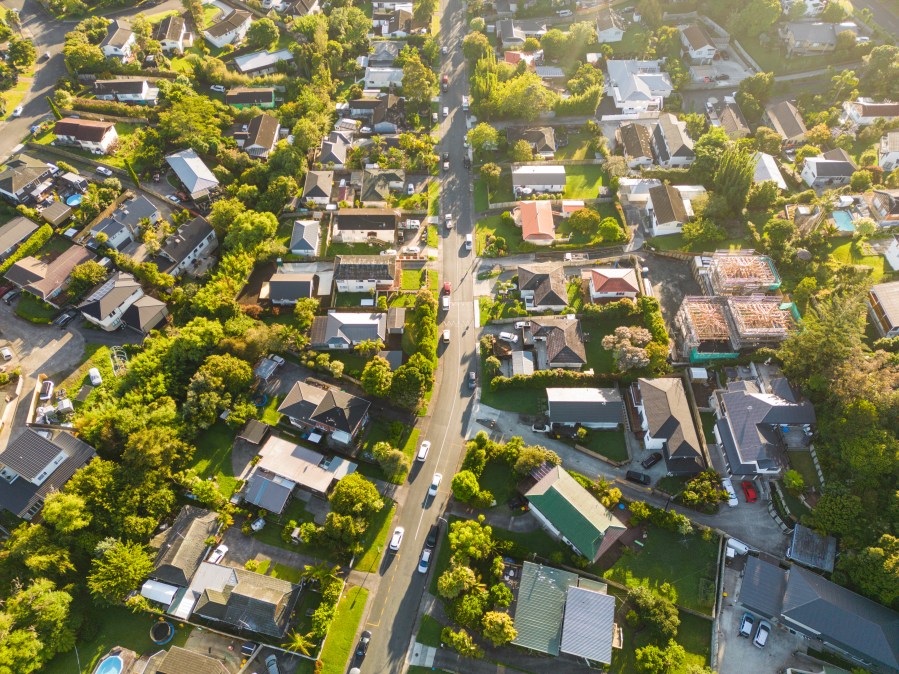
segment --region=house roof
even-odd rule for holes
[[[75,267],[93,257],[91,253],[83,247],[74,245],[48,263],[30,256],[21,259],[11,266],[5,275],[8,280],[41,298],[46,298],[54,291],[62,286],[67,282],[72,271]]]
[[[235,10],[205,30],[204,33],[209,36],[215,38],[222,37],[236,30],[252,19],[251,12],[240,10]]]
[[[366,400],[336,389],[325,389],[302,382],[296,382],[278,408],[278,412],[295,419],[312,423],[319,422],[351,434],[369,411],[370,403]]]
[[[856,104],[862,117],[869,117],[890,119],[899,116],[899,102],[868,102],[858,101]]]
[[[405,307],[389,307],[387,314],[387,330],[401,330],[405,328],[406,311]]]
[[[244,498],[249,503],[274,513],[282,513],[297,485],[293,481],[258,466],[253,469],[248,479]],[[327,480],[320,485],[316,484],[312,490],[324,494],[330,486],[331,481]]]
[[[681,379],[671,377],[654,379],[639,379],[638,383],[650,434],[655,438],[662,438],[666,440],[667,448],[666,462],[670,469],[686,470],[694,468],[701,471],[704,467],[702,448],[695,428],[690,405]]]
[[[265,478],[270,484],[277,485],[279,481],[273,480],[274,476],[279,476],[291,482],[321,494],[327,493],[332,483],[355,471],[357,465],[339,457],[326,458],[324,454],[271,434],[259,450],[260,460],[256,466],[256,473],[260,470],[270,473]],[[363,402],[367,409],[368,401],[355,400]],[[263,492],[256,496],[264,496]]]
[[[150,574],[154,579],[180,587],[187,587],[204,558],[209,547],[206,541],[217,533],[220,527],[217,517],[217,513],[190,505],[184,505],[170,528],[154,538],[152,544],[158,551],[154,564],[154,571]]]
[[[635,269],[631,267],[625,267],[613,268],[604,267],[588,269],[595,293],[639,292],[640,288]]]
[[[113,122],[108,122],[67,117],[57,121],[54,127],[54,133],[58,136],[70,136],[80,141],[91,142],[100,142],[106,135],[110,129],[114,129],[115,125]]]
[[[876,301],[879,308],[883,313],[890,326],[894,326],[899,325],[899,281],[877,284],[871,287],[870,293]],[[9,272],[7,272],[7,278],[9,278]]]
[[[784,30],[787,34],[791,35],[793,40],[798,43],[813,43],[821,45],[836,45],[837,31],[837,24],[824,22],[799,21],[795,22],[789,22],[784,26]]]
[[[653,207],[655,216],[659,223],[663,223],[678,222],[683,223],[687,221],[688,216],[683,199],[679,191],[674,187],[668,184],[663,184],[649,189],[649,199]]]
[[[67,205],[62,201],[55,201],[41,211],[41,216],[47,223],[58,226],[70,217],[72,213],[72,208]],[[0,250],[3,249],[2,244],[0,244]]]
[[[555,136],[554,128],[549,126],[542,126],[544,127],[512,128],[507,130],[507,136],[510,142],[514,143],[519,140],[526,140],[533,148],[535,152],[554,152],[557,146]]]
[[[167,307],[165,302],[148,295],[144,295],[131,304],[125,311],[122,316],[123,322],[128,326],[142,333],[146,333],[154,328],[164,319],[167,314]]]
[[[537,509],[548,521],[590,561],[594,561],[599,555],[607,532],[612,529],[624,531],[626,527],[611,510],[605,507],[561,467],[557,466],[546,473],[525,495],[532,507]]]
[[[405,186],[405,171],[401,169],[365,169],[363,173],[362,189],[359,198],[364,202],[386,202],[389,198],[391,190],[391,185],[397,185],[401,188]],[[338,226],[341,214],[350,210],[355,211],[363,211],[367,209],[342,209],[338,214]]]
[[[277,139],[280,128],[280,123],[276,117],[266,114],[260,114],[252,119],[247,126],[247,137],[243,147],[245,150],[250,146],[260,147],[270,151],[274,146]]]
[[[622,124],[619,128],[619,136],[626,156],[635,157],[652,157],[651,140],[651,133],[648,127],[642,124],[632,123]]]
[[[226,92],[225,97],[225,102],[230,105],[250,105],[267,103],[271,103],[274,99],[275,91],[273,87],[235,87]]]
[[[829,573],[833,573],[837,546],[837,540],[831,535],[820,535],[810,528],[797,523],[793,531],[792,540],[787,552],[787,558],[805,566],[822,570]]]
[[[46,438],[33,430],[28,429],[11,442],[0,453],[0,463],[14,471],[21,477],[27,480],[34,480],[60,452],[76,450],[86,444],[67,433],[62,433],[51,439]]]
[[[520,42],[524,42],[525,38],[524,30],[512,19],[503,19],[496,22],[496,32],[501,36],[504,43]]]
[[[555,227],[551,202],[544,200],[539,201],[521,201],[518,205],[522,230],[522,238],[526,241],[550,241],[555,239]]]
[[[273,52],[261,51],[236,56],[233,61],[238,70],[242,73],[248,73],[268,68],[280,62],[289,61],[293,60],[293,53],[288,49],[282,49]]]
[[[564,618],[560,651],[573,656],[611,665],[615,626],[615,613],[616,601],[615,596],[583,587],[569,587],[565,604]]]
[[[535,305],[540,306],[547,305],[558,306],[562,305],[568,306],[568,299],[564,268],[561,264],[555,263],[544,264],[537,263],[519,266],[518,270],[520,290],[533,292]],[[549,203],[547,202],[533,202],[537,203]]]
[[[315,274],[307,273],[275,272],[269,280],[269,300],[274,301],[292,301],[302,298],[312,297],[314,288]]]
[[[119,78],[121,79],[97,80],[93,83],[94,94],[108,94],[112,95],[121,94],[141,94],[148,85],[147,79],[129,78]]]
[[[201,195],[218,186],[219,181],[194,150],[189,148],[167,156],[166,160],[176,174],[179,179],[185,186],[191,195]]]
[[[290,13],[294,16],[304,16],[312,12],[318,5],[318,0],[296,0],[290,4]]]
[[[546,338],[546,350],[549,363],[575,363],[586,364],[586,353],[579,319],[572,320],[566,317],[547,317],[531,318],[531,322],[540,327],[533,333],[535,337]]]
[[[186,259],[209,234],[214,232],[213,227],[203,216],[198,216],[183,224],[171,235],[167,238],[160,251],[176,265]]]
[[[46,162],[24,154],[19,154],[14,156],[2,166],[3,170],[0,174],[0,188],[6,192],[16,195],[49,172],[49,168]]]
[[[367,340],[379,340],[384,341],[386,337],[386,314],[382,312],[371,313],[357,312],[342,312],[330,311],[326,317],[317,317],[313,322],[310,338],[310,343],[317,346],[340,342],[349,344],[353,344]]]
[[[109,317],[112,313],[136,293],[143,292],[140,283],[129,273],[118,271],[108,280],[99,285],[86,299],[78,308],[84,314],[102,321]]]
[[[617,90],[617,97],[626,102],[645,102],[656,98],[669,96],[673,90],[673,86],[667,73],[661,71],[660,61],[613,60],[607,61],[608,79],[613,88]]]
[[[173,646],[155,666],[155,674],[229,674],[229,670],[221,662],[210,657],[175,646]],[[146,674],[154,674],[149,669]]]
[[[342,208],[337,213],[337,229],[344,231],[395,231],[398,219],[397,211],[390,209],[360,208]]]
[[[845,151],[840,148],[836,148],[828,151],[819,156],[805,158],[805,164],[813,169],[817,177],[843,177],[850,176],[858,169],[851,157]]]
[[[770,122],[773,129],[786,140],[797,140],[802,138],[806,134],[807,129],[797,108],[790,101],[783,101],[778,103],[770,105],[765,108],[765,114]]]
[[[320,235],[320,226],[318,222],[313,220],[296,220],[293,225],[289,247],[289,250],[294,251],[299,250],[313,254],[317,253]]]
[[[121,19],[117,19],[110,22],[107,28],[107,34],[101,42],[99,47],[109,46],[115,48],[121,49],[130,41],[133,36],[130,22]]]
[[[249,443],[258,445],[264,440],[271,428],[268,424],[259,421],[255,419],[248,419],[242,430],[238,433],[237,438],[244,440]]]
[[[751,130],[742,112],[736,103],[726,103],[721,109],[718,114],[718,119],[721,126],[730,138],[741,138],[750,134]]]
[[[775,565],[764,561],[758,557],[750,555],[747,559],[742,582],[739,599],[744,606],[766,618],[775,618],[780,614],[786,582],[786,571]]]
[[[596,19],[596,24],[597,32],[602,32],[613,29],[624,30],[625,24],[621,16],[609,6],[605,6],[599,10]]]
[[[329,170],[314,170],[307,172],[304,187],[303,196],[306,198],[330,198],[333,187],[334,177],[334,172]]]
[[[518,634],[512,643],[524,648],[557,656],[560,652],[564,611],[569,588],[577,586],[578,576],[573,573],[524,561],[522,568],[514,617],[514,626]]]
[[[512,169],[512,178],[514,186],[518,186],[525,187],[533,185],[548,185],[565,184],[566,172],[564,165],[546,165],[542,166],[532,165],[522,166]]]
[[[664,113],[659,116],[658,123],[654,129],[654,133],[660,142],[655,145],[664,155],[664,161],[671,157],[692,157],[694,153],[694,143],[687,133],[685,123],[677,119],[672,113]]]
[[[29,237],[38,229],[38,225],[29,219],[22,216],[17,216],[8,222],[0,226],[0,254],[1,254],[24,241]]]
[[[394,280],[396,272],[396,255],[383,256],[377,255],[340,255],[335,257],[334,270],[334,280],[367,280],[371,279],[384,280]]]
[[[180,40],[185,31],[185,23],[183,17],[176,15],[172,15],[165,18],[157,25],[153,35],[154,39],[161,42],[166,40],[171,41]]]
[[[708,47],[715,47],[704,28],[697,24],[692,24],[685,27],[681,30],[683,36],[686,40],[692,50],[696,51]]]
[[[880,151],[881,153],[892,152],[899,152],[899,130],[887,132],[881,139]]]
[[[769,154],[757,152],[754,156],[755,161],[754,174],[753,178],[754,182],[763,182],[767,180],[774,181],[780,189],[786,189],[787,187],[785,180],[782,175],[773,156]]]
[[[369,57],[369,63],[374,64],[392,65],[405,43],[398,41],[382,40],[372,41],[372,51]]]
[[[549,405],[549,417],[551,422],[568,424],[579,423],[585,424],[594,423],[621,423],[623,419],[624,405],[620,392],[613,388],[547,388],[546,392]]]

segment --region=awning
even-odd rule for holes
[[[143,585],[141,591],[141,595],[149,600],[161,603],[167,607],[172,603],[173,599],[179,588],[173,585],[167,584],[152,580],[147,580]]]

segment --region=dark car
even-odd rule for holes
[[[9,306],[21,293],[20,289],[16,288],[6,293],[3,297],[3,301]]]
[[[426,538],[425,543],[426,547],[433,549],[436,545],[439,537],[439,524],[434,524],[436,525],[432,525]]]
[[[649,469],[657,463],[663,459],[662,454],[658,452],[653,452],[651,455],[641,462],[641,466],[645,469]]]
[[[57,326],[61,329],[65,328],[69,323],[77,317],[79,312],[75,308],[67,311],[62,314],[54,321]]]
[[[720,74],[715,77],[716,82],[717,81],[726,81],[730,79],[730,76],[726,74]]]
[[[650,476],[640,472],[636,471],[626,471],[626,480],[639,484],[647,486],[651,484],[651,480]]]
[[[359,644],[356,651],[356,656],[359,658],[364,658],[367,652],[370,642],[372,636],[370,631],[367,630],[362,632]]]
[[[449,153],[447,152],[443,152],[442,155],[442,159],[444,162],[449,161]]]
[[[468,377],[468,383],[469,389],[475,389],[477,385],[477,376],[474,371],[470,371]]]

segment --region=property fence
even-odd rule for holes
[[[140,118],[120,116],[110,114],[77,109],[60,109],[60,113],[66,116],[77,115],[81,118],[98,121],[110,121],[124,123],[143,125],[147,125],[149,121],[145,118]]]

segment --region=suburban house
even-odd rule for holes
[[[747,137],[751,134],[751,129],[740,108],[734,99],[730,96],[726,96],[723,104],[716,109],[709,115],[711,125],[720,127],[727,133],[728,137],[734,140]]]
[[[398,89],[402,87],[403,71],[401,68],[389,67],[374,67],[370,66],[365,70],[364,79],[364,87],[367,89]]]
[[[77,146],[82,149],[97,154],[107,154],[109,149],[119,139],[113,122],[107,122],[67,117],[55,122],[54,131],[58,143]]]
[[[313,297],[315,289],[315,274],[285,271],[279,268],[263,285],[259,295],[260,299],[268,299],[273,305],[282,306],[294,306],[300,299]]]
[[[547,32],[547,26],[543,21],[537,20],[528,20],[502,19],[496,22],[496,33],[501,42],[503,48],[520,47],[524,43],[527,38],[532,37],[538,39],[542,38]]]
[[[367,61],[362,67],[372,66],[375,67],[388,67],[393,65],[401,50],[406,43],[402,41],[382,40],[378,40],[371,43],[371,52],[367,57]]]
[[[73,245],[50,261],[39,260],[32,256],[25,257],[19,260],[6,271],[5,276],[8,281],[48,303],[53,304],[52,300],[67,287],[72,270],[78,265],[94,257],[85,247]]]
[[[801,115],[795,105],[787,100],[766,106],[762,121],[763,125],[772,129],[780,135],[787,147],[796,145],[803,141],[807,132],[807,129]]]
[[[140,283],[129,273],[118,271],[92,291],[78,307],[85,319],[105,331],[113,331],[122,326],[124,313],[131,304],[144,295]]]
[[[371,92],[365,93],[362,97],[353,99],[344,104],[338,104],[338,111],[351,118],[359,120],[377,133],[396,133],[403,117],[404,109],[404,99],[392,93]]]
[[[827,5],[827,0],[804,0],[804,17],[812,17],[820,15]],[[784,14],[788,14],[793,6],[798,0],[779,0]]]
[[[325,206],[330,203],[334,182],[334,172],[330,170],[313,170],[307,172],[304,185],[303,195],[303,199],[311,202],[319,206]]]
[[[0,226],[0,262],[4,261],[12,255],[18,248],[25,241],[38,229],[38,225],[29,219],[22,216],[16,216],[8,222]]]
[[[159,252],[159,256],[168,261],[169,265],[160,266],[160,270],[176,277],[198,266],[201,258],[207,256],[217,248],[218,242],[216,235],[210,223],[204,217],[198,216],[180,226],[177,230],[166,239]]]
[[[258,453],[260,460],[249,472],[244,493],[244,501],[274,513],[282,513],[295,490],[299,489],[320,496],[326,496],[331,489],[342,477],[355,472],[357,465],[343,458],[334,456],[328,457],[321,453],[283,438],[272,435],[264,442]]]
[[[258,107],[262,109],[272,109],[275,105],[275,89],[272,87],[236,87],[227,91],[225,95],[225,103],[237,109],[242,109],[250,107]]]
[[[869,214],[881,228],[890,227],[899,225],[899,189],[875,189],[869,194],[864,195],[863,198],[869,209]],[[899,269],[899,266],[894,266],[894,269]]]
[[[579,426],[595,429],[615,429],[623,423],[625,407],[619,391],[615,388],[546,388],[548,403],[547,415],[552,424],[560,424],[566,426]]]
[[[72,215],[73,209],[61,201],[55,201],[48,206],[44,207],[40,214],[42,219],[49,224],[55,227],[59,227],[69,219]]]
[[[890,338],[899,336],[899,281],[877,284],[872,286],[868,294],[867,301],[868,311],[874,325],[882,337]]]
[[[401,169],[366,168],[363,172],[362,187],[360,194],[360,199],[364,205],[387,208],[392,194],[402,193],[406,187],[406,178],[405,171]]]
[[[686,123],[677,119],[672,113],[662,113],[659,117],[658,123],[654,127],[651,139],[651,146],[656,163],[665,168],[682,168],[691,165],[695,159],[694,145],[686,130]]]
[[[747,296],[774,293],[780,289],[782,281],[770,257],[755,253],[753,249],[717,250],[709,257],[694,257],[694,274],[707,293],[712,296],[727,295]]]
[[[662,63],[658,61],[608,60],[607,65],[608,72],[607,91],[619,113],[631,115],[638,113],[662,110],[665,98],[671,95],[673,86],[669,76],[662,69]]]
[[[532,472],[532,476],[537,479],[537,483],[525,493],[531,512],[545,529],[554,537],[560,540],[590,562],[595,563],[627,529],[626,525],[610,510],[604,506],[573,478],[569,473],[559,466],[551,467],[545,464]]]
[[[398,212],[392,209],[358,208],[343,208],[338,211],[333,229],[333,237],[335,241],[346,243],[357,243],[377,240],[392,245],[396,239],[396,228],[399,217]]]
[[[684,52],[693,63],[706,64],[711,64],[717,53],[717,49],[704,26],[697,24],[691,24],[681,28],[680,33],[681,42]]]
[[[148,657],[143,674],[176,674],[180,672],[190,672],[194,674],[228,674],[228,670],[222,662],[211,657],[176,646],[171,646],[168,651],[160,650]]]
[[[27,427],[0,452],[0,507],[25,520],[31,521],[43,507],[45,498],[52,493],[61,490],[75,472],[90,462],[96,454],[94,448],[65,431],[37,431]]]
[[[786,464],[785,449],[794,445],[805,449],[811,425],[815,424],[816,420],[813,404],[799,396],[786,379],[781,377],[770,381],[770,388],[763,387],[759,381],[740,380],[728,382],[725,390],[716,390],[710,401],[716,415],[714,433],[717,443],[723,447],[725,460],[730,473],[737,476],[778,475]]]
[[[756,152],[753,158],[755,162],[753,180],[753,182],[758,183],[769,181],[773,181],[780,190],[787,190],[787,185],[774,157],[766,153]]]
[[[357,345],[366,341],[386,341],[386,314],[382,312],[367,313],[363,312],[339,312],[332,310],[325,316],[316,316],[311,327],[310,342],[311,348],[319,350],[350,350]]]
[[[517,167],[512,169],[512,179],[513,189],[516,194],[547,193],[559,193],[564,192],[566,181],[566,174],[565,167],[561,165],[537,166],[531,165]]]
[[[555,238],[555,225],[551,202],[546,200],[538,201],[520,201],[512,214],[516,223],[521,229],[523,242],[542,246],[554,244]]]
[[[127,104],[155,106],[158,101],[159,89],[145,79],[129,78],[122,79],[96,80],[93,84],[94,97],[99,100],[112,100]]]
[[[858,30],[856,25],[849,23],[841,24],[807,21],[798,21],[796,22],[789,22],[779,27],[778,32],[787,49],[787,56],[798,55],[814,55],[835,51],[837,44],[837,38],[840,33],[847,31],[857,34]]]
[[[246,126],[246,130],[233,134],[242,151],[255,158],[266,159],[274,149],[279,137],[280,124],[277,118],[269,114],[261,114],[251,119]]]
[[[814,157],[808,157],[804,160],[801,175],[804,182],[810,187],[815,188],[848,184],[857,167],[850,155],[841,148],[836,148]]]
[[[416,31],[417,27],[411,8],[398,7],[391,10],[375,11],[372,14],[372,22],[374,34],[382,37],[399,38],[404,38],[412,34]]]
[[[335,257],[333,277],[338,292],[364,292],[388,290],[394,288],[397,278],[397,255],[339,255]]]
[[[118,58],[124,61],[130,60],[136,41],[135,35],[131,28],[130,22],[120,19],[116,19],[111,21],[107,28],[107,34],[101,42],[99,46],[101,50],[106,58]]]
[[[525,561],[522,566],[514,615],[514,626],[518,634],[512,643],[530,651],[556,656],[563,653],[591,664],[611,664],[613,648],[621,649],[623,645],[622,631],[615,623],[616,595],[609,594],[604,583],[579,577],[574,573]]]
[[[521,297],[527,310],[534,312],[541,312],[550,311],[559,312],[565,309],[568,305],[567,285],[564,268],[561,263],[534,263],[518,266],[518,285]]]
[[[820,575],[796,565],[784,568],[759,557],[749,556],[743,572],[739,601],[745,608],[792,632],[803,635],[818,646],[858,662],[864,667],[888,671],[899,671],[899,613],[836,584]]]
[[[336,169],[340,169],[344,168],[347,156],[347,152],[351,146],[352,140],[342,133],[336,131],[332,131],[327,138],[323,140],[316,160],[321,166]]]
[[[692,208],[689,200],[684,198],[677,188],[666,183],[649,189],[649,199],[646,206],[651,222],[653,236],[659,236],[677,234],[681,232],[683,226],[693,215]]]
[[[877,102],[869,98],[859,98],[855,101],[844,101],[843,106],[843,112],[840,120],[858,126],[866,126],[872,124],[878,119],[883,119],[889,123],[899,118],[899,102]]]
[[[335,441],[345,445],[351,444],[367,422],[370,403],[366,400],[334,388],[324,388],[301,382],[296,382],[278,408],[278,412],[285,415],[294,426],[306,430],[319,431],[330,434]]]
[[[620,42],[623,38],[626,28],[626,24],[620,14],[609,5],[607,5],[599,9],[596,19],[597,42],[601,44]]]
[[[201,199],[209,196],[210,192],[218,187],[219,181],[212,172],[192,148],[189,148],[166,156],[166,161],[172,169],[189,194],[191,199]]]
[[[122,202],[113,212],[95,225],[90,234],[91,238],[87,243],[88,247],[95,249],[100,246],[100,239],[105,237],[105,245],[120,251],[134,241],[139,239],[139,230],[142,221],[148,221],[152,224],[157,222],[162,218],[157,206],[143,195],[139,195]]]
[[[205,38],[212,46],[220,49],[227,45],[236,45],[242,42],[252,22],[252,15],[249,11],[235,10],[202,32]]]
[[[153,538],[150,546],[158,550],[153,569],[149,576],[151,580],[180,588],[187,587],[211,548],[207,543],[209,539],[216,536],[221,526],[216,512],[190,505],[186,505],[181,508],[170,527]]]
[[[632,400],[640,419],[644,445],[648,450],[662,450],[668,472],[674,475],[694,475],[705,469],[703,449],[696,431],[691,408],[682,379],[675,377],[652,379],[640,378],[630,389]]]
[[[573,314],[564,316],[544,316],[531,318],[525,332],[530,331],[530,338],[533,342],[536,368],[540,370],[561,368],[578,370],[587,364],[584,336],[580,322]],[[526,341],[529,335],[525,334]]]
[[[510,144],[514,144],[520,140],[525,140],[531,148],[534,153],[544,160],[553,159],[557,147],[555,137],[555,133],[553,127],[546,126],[542,127],[533,127],[518,129],[507,129],[507,138]]]
[[[603,303],[617,301],[626,298],[635,299],[640,293],[640,286],[635,269],[627,266],[619,267],[599,267],[583,269],[581,273],[583,279],[587,281],[589,297],[593,303]]]
[[[287,4],[283,11],[284,15],[296,18],[312,14],[320,13],[321,11],[319,0],[296,0]]]
[[[317,256],[318,252],[320,235],[320,226],[318,221],[312,220],[295,220],[293,226],[291,236],[288,248],[291,254],[306,257],[312,257]]]
[[[652,133],[646,125],[638,123],[627,123],[619,126],[616,132],[616,139],[621,147],[628,168],[635,169],[642,167],[648,167],[653,164]]]
[[[134,330],[140,334],[146,335],[168,317],[168,310],[165,303],[149,295],[145,295],[131,304],[124,312],[122,316],[122,323],[127,327]]]
[[[886,171],[892,171],[899,166],[899,130],[888,132],[882,137],[880,143],[878,151],[878,165]]]
[[[183,52],[193,44],[193,36],[187,29],[184,19],[176,14],[165,18],[158,23],[153,33],[153,38],[159,42],[164,53],[172,53],[179,54]]]
[[[259,77],[277,72],[280,64],[293,61],[294,57],[292,52],[288,49],[282,49],[273,52],[263,51],[259,51],[234,57],[233,62],[237,70],[242,74],[255,77]]]
[[[46,162],[24,154],[16,154],[0,167],[0,194],[13,204],[28,203],[50,186],[52,177],[55,173]]]

